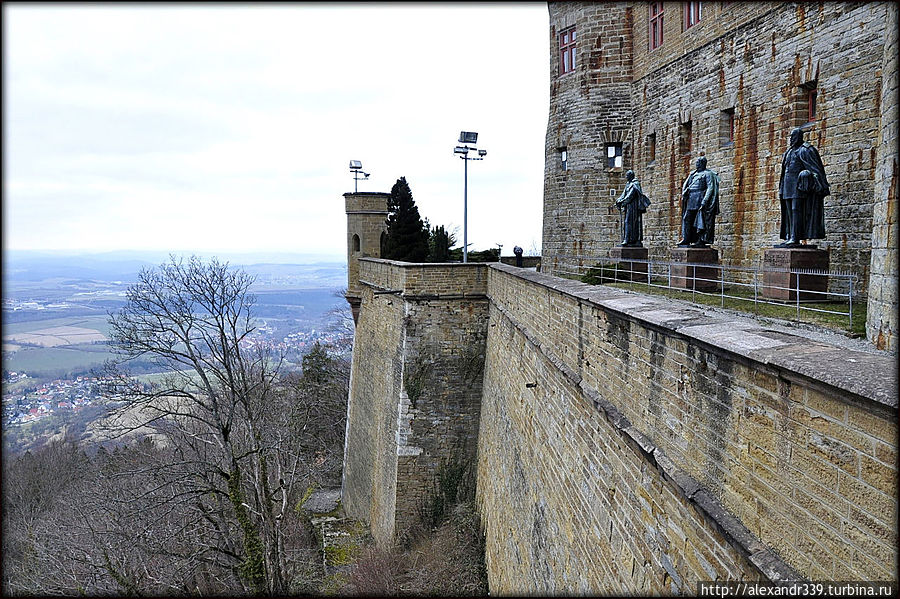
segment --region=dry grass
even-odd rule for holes
[[[488,591],[484,557],[483,537],[474,507],[469,503],[460,503],[453,506],[443,524],[429,531],[423,530],[410,532],[408,544],[389,549],[367,548],[353,567],[348,584],[338,593],[355,596],[486,596]]]

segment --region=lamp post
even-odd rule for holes
[[[478,132],[473,132],[461,131],[458,142],[464,145],[459,145],[454,148],[454,153],[464,160],[464,214],[463,231],[464,235],[463,244],[463,262],[467,263],[468,252],[467,231],[467,163],[471,160],[482,160],[487,153],[486,150],[479,150],[473,145],[477,142]],[[468,154],[471,150],[477,152],[477,157],[469,157]],[[471,147],[467,144],[473,144]]]
[[[353,173],[354,179],[354,193],[358,193],[358,180],[360,180],[360,174],[363,175],[362,180],[367,180],[371,173],[362,172],[362,168],[361,161],[355,160],[351,160],[349,164],[350,171]]]

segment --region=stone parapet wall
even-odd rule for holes
[[[405,296],[453,296],[482,297],[486,294],[487,274],[487,263],[434,263],[420,264],[378,259],[362,259],[360,263],[360,282],[384,290],[401,290]]]
[[[811,579],[864,580],[896,579],[897,494],[896,364],[887,356],[839,348],[751,320],[706,313],[689,305],[560,279],[495,264],[491,267],[488,287],[491,306],[480,437],[478,494],[486,531],[491,589],[500,592],[632,589],[638,592],[673,592],[713,578],[800,576]]]
[[[744,552],[735,549],[713,520],[691,500],[697,484],[674,469],[663,470],[651,447],[615,410],[601,411],[561,362],[504,309],[492,303],[479,449],[478,507],[485,530],[489,585],[493,595],[553,594],[611,595],[623,592],[642,594],[692,594],[697,580],[757,580],[765,578]],[[791,572],[783,567],[774,578],[791,578]],[[771,553],[754,556],[773,562]]]

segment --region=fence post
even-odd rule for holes
[[[724,273],[724,265],[720,264],[721,286],[720,285],[721,301],[721,307],[724,307],[724,300],[725,296],[724,291],[724,284],[725,280]]]
[[[848,312],[849,322],[848,330],[852,333],[853,321],[852,323],[853,310],[852,306],[853,296],[852,294],[854,283],[852,274],[851,276],[848,276],[848,294],[849,308]]]
[[[762,271],[756,270],[753,275],[754,287],[754,299],[753,303],[754,307],[754,311],[757,315],[759,313],[758,304],[758,279]]]

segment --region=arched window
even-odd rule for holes
[[[355,252],[359,252],[361,248],[360,239],[358,235],[354,234],[352,240],[352,251]]]

